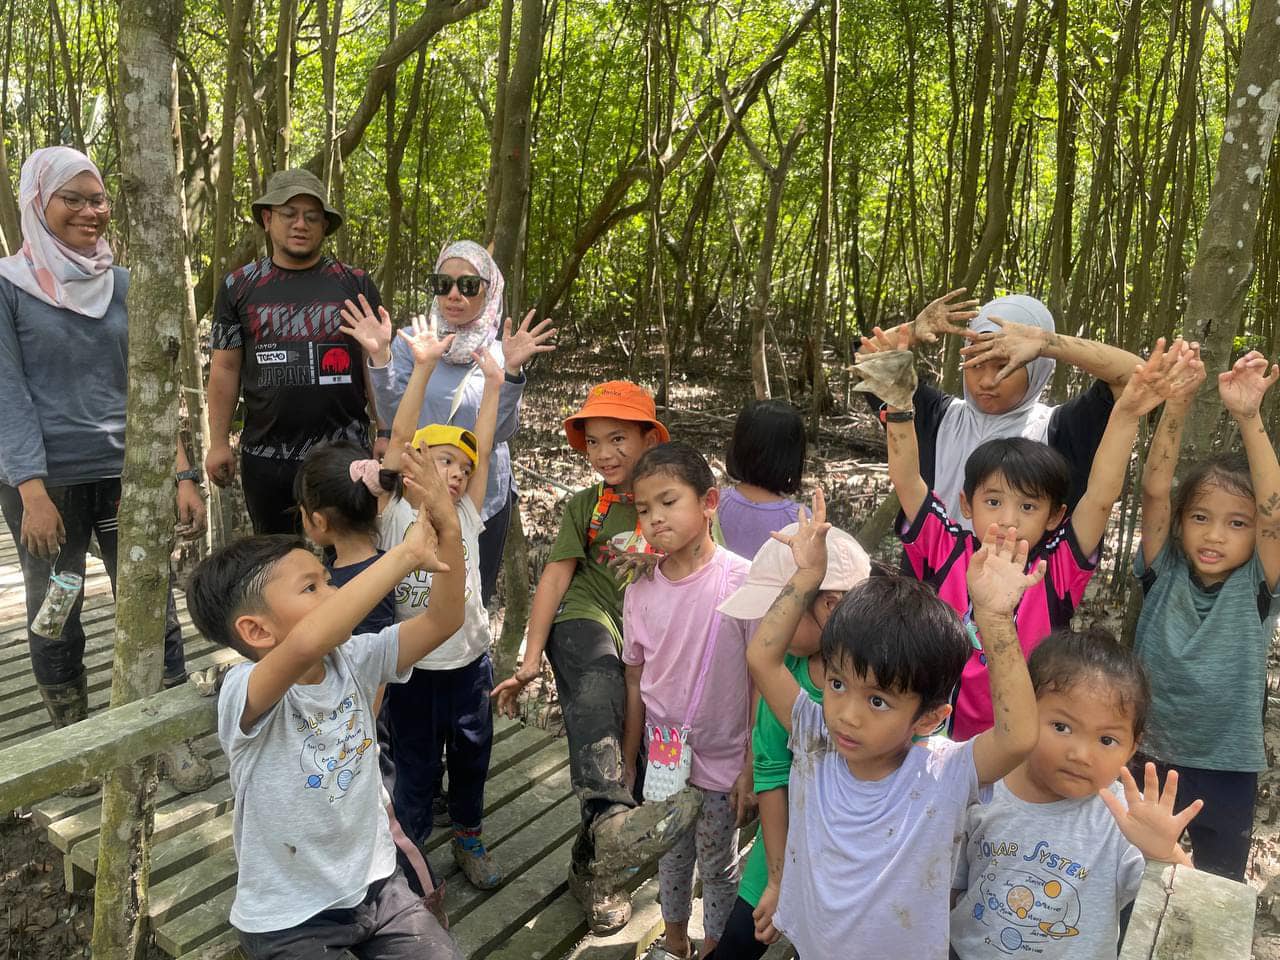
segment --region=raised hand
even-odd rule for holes
[[[402,454],[400,468],[405,484],[405,500],[419,512],[430,511],[441,517],[454,513],[453,504],[436,464],[426,451],[415,448],[406,442]]]
[[[349,299],[345,300],[341,313],[344,323],[340,328],[341,332],[350,336],[360,345],[370,359],[378,366],[384,366],[391,359],[389,350],[392,338],[392,325],[390,316],[385,307],[379,306],[376,314],[364,295],[358,295],[359,306]]]
[[[1139,793],[1136,781],[1127,768],[1122,768],[1120,776],[1125,796],[1123,804],[1108,788],[1099,789],[1099,795],[1110,811],[1123,835],[1140,850],[1146,859],[1166,862],[1189,863],[1178,842],[1187,825],[1197,816],[1203,806],[1203,800],[1197,799],[1178,814],[1174,814],[1178,785],[1178,773],[1171,770],[1167,775],[1164,791],[1160,791],[1155,763],[1147,762],[1144,772],[1144,789]]]
[[[965,361],[961,367],[970,368],[990,362],[1000,363],[1001,367],[994,377],[994,383],[998,383],[1039,357],[1051,334],[1038,327],[1006,321],[991,315],[990,320],[998,326],[998,330],[974,335],[974,341],[959,350]]]
[[[962,287],[949,292],[931,302],[918,314],[911,325],[911,333],[916,341],[935,343],[939,334],[950,334],[971,339],[976,335],[967,326],[969,320],[978,315],[978,299],[963,299],[968,290]]]
[[[424,316],[416,316],[411,319],[409,326],[400,330],[397,335],[409,346],[416,364],[435,364],[453,344],[454,334],[450,334],[442,338],[438,337],[432,324]]]
[[[825,576],[828,560],[826,536],[832,525],[826,521],[825,498],[820,486],[815,491],[811,518],[802,505],[799,510],[798,519],[799,529],[793,534],[771,533],[772,538],[790,546],[798,569],[817,572]]]
[[[1183,344],[1181,349],[1187,358],[1185,372],[1170,385],[1167,403],[1182,406],[1189,405],[1194,399],[1206,376],[1206,372],[1200,354],[1200,345],[1197,341],[1188,343],[1176,341]]]
[[[504,377],[503,369],[488,349],[472,351],[472,358],[480,369],[484,377],[486,384],[498,385],[503,381]]]
[[[525,363],[535,355],[555,351],[555,345],[548,342],[558,331],[549,325],[554,321],[548,317],[531,328],[531,324],[535,316],[535,310],[530,310],[517,330],[512,331],[512,320],[509,316],[505,322],[502,344],[504,356],[505,370],[516,377]]]
[[[1186,389],[1188,381],[1196,376],[1191,361],[1198,358],[1181,339],[1175,341],[1172,347],[1166,349],[1165,338],[1159,338],[1147,359],[1135,367],[1135,371],[1116,403],[1117,408],[1134,416],[1144,416],[1170,397]]]
[[[982,537],[982,546],[971,560],[967,573],[968,593],[975,609],[1001,616],[1012,616],[1025,591],[1040,582],[1045,575],[1046,565],[1044,560],[1040,560],[1032,571],[1025,572],[1029,549],[1028,541],[1016,539],[1016,528],[1010,527],[1004,534],[998,525],[992,523]]]
[[[1248,419],[1257,415],[1264,395],[1280,376],[1280,368],[1273,364],[1269,365],[1265,357],[1257,351],[1252,351],[1237,360],[1230,369],[1220,374],[1218,379],[1219,393],[1223,405],[1230,414],[1237,419]]]
[[[909,325],[904,324],[888,332],[877,326],[872,328],[872,337],[861,336],[861,344],[858,354],[862,355],[886,352],[894,350],[907,350],[911,349],[912,340]]]
[[[425,510],[419,512],[418,518],[406,531],[402,545],[410,550],[419,570],[431,573],[449,571],[449,566],[438,557],[439,541],[437,529],[431,521],[431,517]],[[413,484],[413,481],[406,476],[405,485],[407,491]]]

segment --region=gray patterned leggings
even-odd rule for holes
[[[723,932],[737,895],[738,869],[735,858],[738,836],[735,812],[728,793],[703,790],[703,802],[695,829],[689,832],[659,860],[659,885],[663,920],[672,923],[688,922],[691,911],[695,860],[701,877],[705,937],[718,940]]]

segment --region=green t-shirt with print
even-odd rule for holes
[[[789,734],[772,712],[762,697],[758,706],[752,734],[754,789],[757,793],[788,786],[792,755],[788,746]],[[738,893],[741,898],[753,906],[757,905],[769,880],[762,826],[758,831],[741,877]],[[816,702],[822,703],[822,690],[814,685],[810,676],[808,657],[798,657],[788,654],[783,661],[803,690]]]
[[[548,558],[549,562],[574,560],[578,563],[553,623],[574,619],[584,619],[596,622],[608,629],[618,644],[622,642],[622,586],[602,558],[611,538],[617,534],[636,531],[637,515],[633,504],[615,502],[610,505],[597,536],[589,547],[587,541],[591,520],[601,494],[601,484],[595,484],[572,495],[565,506],[558,534]]]

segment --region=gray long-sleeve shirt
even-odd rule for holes
[[[446,423],[474,430],[484,387],[484,376],[475,364],[460,365],[442,362],[436,366],[428,383],[418,422],[419,428],[432,423]],[[507,442],[519,428],[520,404],[526,380],[522,375],[519,382],[504,381],[500,392],[495,440],[484,504],[480,514],[487,521],[505,506],[509,492],[516,489]],[[398,337],[393,341],[391,362],[382,367],[369,366],[368,371],[379,415],[388,424],[392,422],[414,367],[412,352],[403,340]],[[489,349],[500,365],[505,363],[501,342],[496,340]],[[449,416],[450,408],[461,384],[461,396],[453,418]]]
[[[121,476],[123,468],[127,387],[127,270],[114,266],[114,294],[104,317],[95,318],[47,304],[0,278],[0,481],[14,486],[38,477],[53,487]]]

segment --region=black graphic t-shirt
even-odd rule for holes
[[[375,284],[366,272],[326,257],[306,270],[286,270],[267,258],[250,263],[228,275],[218,291],[211,334],[212,349],[242,349],[241,386],[247,412],[240,445],[243,453],[277,459],[301,460],[315,443],[343,438],[367,443],[367,398],[360,345],[340,332],[342,303],[363,294],[375,309],[381,302]]]

